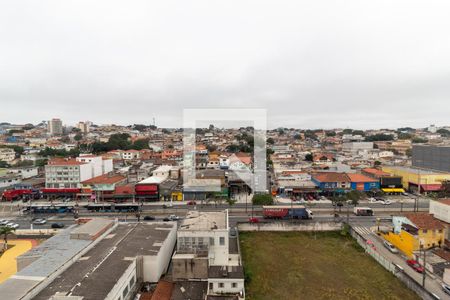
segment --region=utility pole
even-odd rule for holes
[[[423,251],[423,265],[424,269],[423,271],[422,286],[425,287],[426,271],[426,251],[423,247],[422,245]]]

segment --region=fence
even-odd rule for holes
[[[373,244],[371,243],[356,231],[353,227],[349,226],[351,235],[365,251],[367,253],[375,259],[379,264],[392,273],[405,284],[408,288],[412,290],[423,299],[428,300],[434,300],[438,299],[431,293],[422,287],[416,280],[411,277],[395,264],[391,262],[374,249]]]

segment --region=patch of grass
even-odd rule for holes
[[[321,232],[314,234],[303,232],[285,232],[281,233],[269,232],[245,232],[240,234],[241,249],[243,257],[245,271],[247,300],[298,299],[419,299],[419,297],[411,291],[391,273],[386,270],[368,255],[363,250],[351,237],[341,235],[341,232]]]

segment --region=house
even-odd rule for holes
[[[416,252],[422,249],[428,249],[436,247],[440,247],[444,245],[446,233],[444,224],[442,222],[435,218],[430,214],[421,212],[419,213],[409,213],[404,216],[393,216],[393,231],[391,232],[382,233],[383,238],[390,242],[407,256],[412,258]]]
[[[351,186],[351,182],[349,178],[346,173],[328,172],[323,172],[319,173],[312,174],[312,181],[318,186],[320,190],[324,192],[341,193],[345,192],[346,190],[350,190]]]
[[[429,213],[433,215],[434,217],[435,218],[443,222],[443,223],[446,228],[446,239],[450,241],[450,199],[443,199],[441,200],[430,200],[430,202]]]
[[[252,159],[250,155],[246,153],[234,153],[236,154],[232,154],[229,158],[229,168],[227,169],[234,170],[247,170],[251,168]]]
[[[15,160],[15,152],[13,149],[9,148],[0,148],[0,161],[4,161],[5,162],[10,163]]]
[[[141,153],[140,151],[132,149],[128,150],[125,150],[121,152],[121,156],[123,160],[135,160],[140,159]]]
[[[365,192],[373,190],[377,190],[380,188],[380,184],[379,180],[370,177],[362,174],[352,173],[348,173],[346,174],[349,179],[350,179],[351,185],[351,189],[354,190],[363,191]]]
[[[104,199],[105,198],[111,198],[114,193],[116,186],[121,185],[126,183],[126,177],[122,175],[115,175],[110,173],[91,178],[82,182],[81,181],[81,185],[84,190],[89,190],[96,193],[100,193],[100,197]]]
[[[219,299],[245,299],[244,278],[244,274],[240,256],[237,237],[232,237],[229,232],[228,210],[219,212],[209,212],[189,211],[181,223],[177,233],[177,248],[175,253],[172,258],[172,279],[178,282],[203,282],[207,283],[206,289],[207,299],[217,299],[213,296],[226,298],[216,298]]]

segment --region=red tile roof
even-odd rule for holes
[[[62,166],[71,165],[80,165],[87,164],[84,162],[80,162],[72,158],[53,158],[48,161],[48,165]]]
[[[378,182],[378,180],[364,175],[363,174],[351,173],[347,173],[347,175],[350,179],[351,182]]]
[[[125,180],[126,178],[125,176],[119,175],[115,175],[105,174],[87,180],[80,183],[85,184],[115,184]]]
[[[378,177],[384,176],[388,176],[391,174],[374,168],[366,168],[364,169],[363,170],[363,171],[370,174]]]
[[[348,176],[344,173],[328,172],[325,172],[321,173],[317,173],[312,176],[317,180],[321,182],[349,182],[350,180]]]
[[[432,214],[424,213],[408,213],[404,215],[414,224],[420,229],[431,229],[429,230],[443,229],[445,228],[441,221],[437,220],[439,219],[434,218]]]
[[[443,199],[441,200],[436,200],[440,203],[444,203],[442,204],[450,205],[450,199]]]
[[[157,285],[155,290],[153,293],[151,300],[170,300],[172,295],[172,291],[174,287],[174,283],[162,280],[160,280]]]

